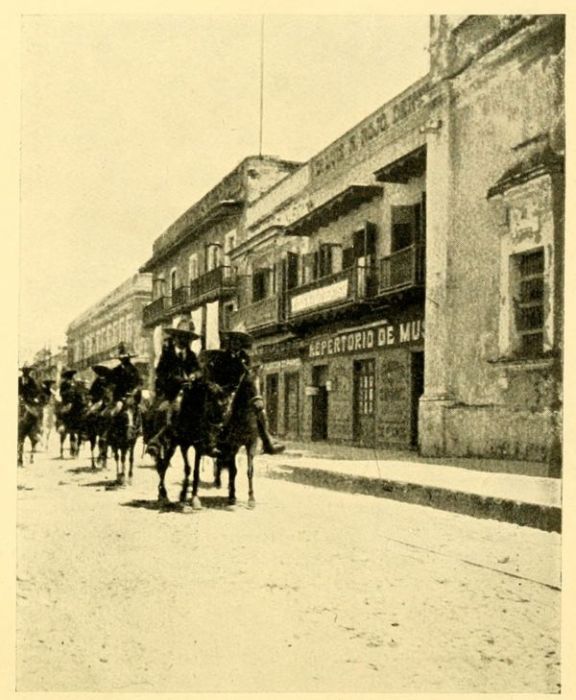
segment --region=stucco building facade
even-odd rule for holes
[[[561,434],[563,298],[564,24],[562,16],[436,16],[431,18],[430,72],[248,205],[230,258],[240,277],[231,324],[242,324],[255,335],[271,429],[289,437],[398,448],[417,447],[424,455],[483,456],[558,462]]]
[[[90,381],[95,377],[91,369],[94,364],[107,362],[113,359],[118,351],[119,344],[124,343],[127,349],[135,355],[133,362],[138,368],[145,385],[149,385],[150,363],[149,349],[150,343],[149,337],[150,333],[142,324],[143,308],[150,303],[152,291],[151,275],[136,273],[71,322],[67,330],[68,366],[77,370],[77,378]]]

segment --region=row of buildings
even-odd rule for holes
[[[430,22],[430,72],[303,164],[270,157],[248,157],[159,236],[137,276],[71,325],[68,335],[71,363],[83,370],[132,333],[142,360],[153,367],[160,351],[163,327],[191,318],[206,348],[218,347],[221,329],[243,327],[255,336],[255,354],[272,431],[288,438],[418,450],[428,456],[482,456],[545,461],[556,474],[561,454],[564,197],[564,18],[550,15],[480,16],[433,16]]]

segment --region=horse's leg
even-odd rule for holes
[[[134,457],[135,447],[136,441],[132,439],[129,444],[128,452],[129,470],[128,478],[131,483],[133,475]]]
[[[182,456],[184,464],[184,478],[180,494],[180,502],[183,503],[186,501],[189,485],[189,479],[191,470],[188,458],[188,447],[180,443],[180,449]]]
[[[17,447],[18,449],[17,460],[17,464],[19,467],[23,467],[23,459],[24,445],[24,441],[23,439],[20,435],[18,438],[18,443]]]
[[[118,446],[114,445],[113,450],[113,454],[115,462],[116,470],[116,482],[121,486],[123,482],[123,474],[120,470],[120,450]]]
[[[221,486],[221,478],[222,464],[221,457],[218,457],[213,460],[214,468],[214,486],[219,489]]]
[[[235,482],[237,472],[236,461],[236,457],[234,453],[232,453],[229,459],[227,464],[229,473],[229,492],[228,501],[229,505],[233,505],[236,503]]]
[[[247,464],[248,490],[248,507],[254,507],[256,503],[255,500],[253,486],[254,458],[256,451],[257,441],[253,441],[246,446]]]
[[[192,494],[192,508],[198,510],[202,508],[202,504],[200,499],[198,495],[199,485],[199,478],[200,466],[202,455],[199,449],[195,448],[194,465],[193,477]]]
[[[63,431],[59,433],[60,439],[60,459],[64,459],[64,446],[66,435],[67,434]]]
[[[161,452],[156,459],[156,467],[159,477],[158,500],[161,502],[168,502],[168,497],[165,485],[165,475],[175,449],[173,445],[170,445],[161,450]]]

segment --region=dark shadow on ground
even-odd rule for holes
[[[90,466],[85,466],[83,467],[77,467],[66,470],[66,472],[76,474],[96,474],[105,468],[97,467],[93,468]]]
[[[235,509],[250,509],[247,503],[239,502],[234,507],[229,506],[227,497],[221,496],[213,497],[201,497],[202,509],[198,510],[192,510],[189,498],[184,504],[178,501],[162,501],[147,499],[136,499],[120,504],[125,507],[140,508],[162,512],[175,512],[184,514],[197,513],[203,510],[218,510],[231,511]]]
[[[100,488],[104,488],[108,490],[117,490],[119,487],[114,479],[105,480],[93,482],[78,484],[78,486],[85,487]]]

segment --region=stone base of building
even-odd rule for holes
[[[549,464],[549,476],[561,476],[561,443],[556,425],[557,419],[552,412],[534,412],[522,410],[512,410],[508,407],[467,405],[448,400],[433,400],[422,397],[420,401],[419,422],[419,445],[421,455],[427,457],[474,457],[523,461],[542,462]]]

